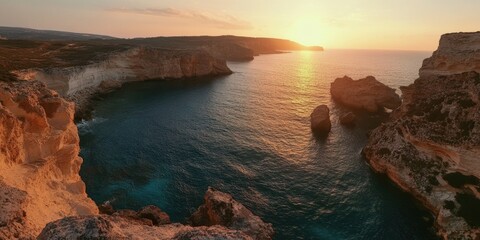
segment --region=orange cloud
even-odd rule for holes
[[[238,19],[230,15],[226,14],[215,14],[208,12],[188,10],[183,10],[171,8],[148,8],[144,9],[132,8],[112,8],[106,10],[109,11],[134,14],[148,15],[179,18],[190,19],[195,21],[199,21],[222,29],[253,29],[252,25],[248,22],[243,20]]]

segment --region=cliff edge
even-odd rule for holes
[[[478,41],[469,41],[475,39],[480,39],[480,33],[444,34],[439,48],[430,59],[426,59],[420,73],[421,77],[408,87],[402,87],[403,104],[393,112],[390,120],[371,132],[367,146],[363,151],[368,162],[375,171],[385,174],[400,187],[410,193],[435,214],[435,223],[440,235],[445,239],[479,239],[480,233],[480,73],[474,71],[480,48]],[[428,65],[441,60],[455,67],[444,67],[447,65]],[[443,58],[438,57],[444,53],[449,53]]]
[[[431,57],[424,60],[419,72],[419,76],[444,75],[448,75],[471,71],[480,72],[480,32],[472,32],[470,33],[451,33],[442,35],[440,40],[438,49],[433,53]]]
[[[38,81],[21,81],[1,79],[0,84],[0,233],[0,239],[43,239],[197,239],[271,239],[274,233],[271,224],[265,223],[229,195],[209,188],[205,196],[206,206],[221,210],[213,214],[202,215],[196,214],[195,226],[174,223],[170,223],[169,216],[156,207],[148,206],[137,212],[130,210],[112,211],[108,214],[99,214],[99,210],[93,201],[87,196],[84,183],[79,175],[82,159],[78,156],[80,148],[77,128],[74,122],[74,104],[67,101]],[[212,216],[216,218],[222,218],[226,222],[210,222]]]
[[[50,67],[32,68],[12,71],[19,79],[26,80],[37,80],[43,82],[51,89],[57,91],[60,95],[76,102],[77,112],[80,116],[89,111],[90,100],[95,94],[107,92],[122,85],[127,82],[148,80],[194,78],[229,74],[232,73],[224,60],[219,60],[213,57],[204,51],[198,50],[169,50],[156,48],[142,47],[132,47],[125,50],[119,50],[110,52],[103,57],[93,62],[71,66],[63,66],[55,67],[56,64]]]
[[[20,81],[4,82],[0,81],[0,203],[0,239],[28,239],[36,237],[47,223],[68,216],[97,214],[98,210],[95,204],[87,195],[85,191],[85,185],[78,174],[82,161],[79,155],[79,139],[76,126],[73,121],[74,113],[74,104],[66,101],[53,91],[49,90],[41,82],[30,82]]]

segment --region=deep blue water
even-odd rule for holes
[[[419,209],[411,198],[391,184],[387,179],[372,172],[361,157],[361,151],[367,140],[366,134],[382,120],[382,116],[363,116],[356,128],[346,128],[338,124],[338,115],[345,111],[330,100],[329,85],[335,78],[345,75],[357,78],[373,75],[383,82],[393,87],[410,84],[417,76],[421,61],[430,54],[423,52],[368,51],[352,50],[331,50],[323,52],[300,52],[261,56],[250,62],[228,64],[235,74],[210,79],[183,81],[152,81],[128,84],[97,103],[93,120],[79,124],[83,163],[81,174],[87,185],[87,193],[98,203],[114,199],[114,207],[136,209],[149,204],[157,205],[167,212],[174,221],[184,221],[202,202],[204,193],[209,185],[229,193],[266,221],[274,224],[277,239],[431,239],[433,230],[427,214]],[[318,104],[327,104],[331,107],[332,131],[326,139],[314,137],[310,131],[309,115]]]

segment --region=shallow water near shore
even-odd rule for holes
[[[412,83],[417,77],[422,60],[431,54],[426,52],[346,50],[331,50],[323,52],[298,52],[259,56],[252,62],[228,63],[234,74],[205,80],[175,81],[151,81],[127,84],[117,91],[109,94],[96,104],[93,120],[78,123],[81,141],[81,156],[85,159],[80,173],[86,184],[88,193],[98,204],[112,199],[114,207],[136,209],[149,204],[157,205],[169,214],[173,221],[184,221],[203,201],[203,195],[209,185],[230,194],[266,221],[273,224],[278,239],[435,239],[428,213],[423,212],[408,195],[402,192],[382,176],[374,174],[362,158],[361,151],[367,140],[367,133],[386,117],[362,115],[355,128],[342,127],[338,122],[338,116],[346,110],[331,101],[329,90],[330,84],[335,78],[347,75],[355,79],[371,75],[394,88]],[[331,108],[332,131],[325,139],[311,134],[309,118],[311,111],[320,104],[326,104]]]

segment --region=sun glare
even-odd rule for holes
[[[322,39],[322,34],[320,25],[315,20],[311,19],[300,19],[292,24],[290,32],[288,38],[292,39],[302,44],[307,45],[321,45]]]

